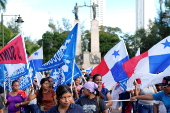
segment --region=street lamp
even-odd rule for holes
[[[1,22],[2,36],[2,47],[4,47],[4,33],[3,20],[3,16],[18,16],[18,18],[15,22],[19,23],[23,23],[24,22],[20,16],[21,15],[3,15],[3,12],[1,15]]]

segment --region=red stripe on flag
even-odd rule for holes
[[[104,59],[105,58],[103,58],[99,65],[94,68],[91,73],[92,77],[93,76],[96,74],[101,74],[99,75],[103,76],[109,72],[107,71],[110,71]]]
[[[17,36],[13,39],[5,46],[0,50],[0,64],[15,64],[22,63],[26,64],[27,63],[26,59],[26,55],[24,43],[23,44],[24,40],[23,42],[22,37],[23,36],[19,35]]]
[[[148,51],[145,52],[138,56],[132,58],[123,64],[123,67],[128,77],[130,78],[134,72],[136,66],[140,60],[146,57],[148,57]]]

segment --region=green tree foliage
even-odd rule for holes
[[[49,22],[48,26],[51,28],[52,32],[53,32],[57,31],[56,26],[54,23],[54,21],[51,17],[49,20]]]
[[[19,33],[20,29],[20,27],[19,29],[20,25],[14,21],[17,19],[12,18],[11,20],[7,22],[7,28],[11,30],[12,34]]]
[[[37,44],[34,44],[30,38],[31,37],[24,37],[25,44],[26,52],[29,56],[30,55],[36,51],[40,48]]]
[[[64,27],[64,31],[70,31],[72,27],[72,24],[71,24],[69,19],[65,18],[62,18],[62,22]]]
[[[42,46],[43,43],[43,52],[44,58],[43,56],[44,60],[44,63],[50,60],[58,50],[64,42],[66,39],[68,35],[67,35],[64,33],[60,33],[56,31],[55,32],[51,32],[47,31],[47,32],[43,34],[42,39],[38,40],[37,43],[38,45]]]
[[[7,0],[0,0],[0,6],[3,11],[7,10],[6,9]]]
[[[11,29],[8,29],[5,25],[4,27],[4,45],[5,45],[12,39],[11,34],[12,34],[10,30]],[[2,30],[0,25],[0,50],[2,47]]]

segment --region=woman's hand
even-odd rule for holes
[[[7,99],[4,99],[4,103],[7,104]]]
[[[114,111],[113,110],[113,107],[111,105],[109,108],[110,112]]]
[[[134,85],[137,86],[138,84],[136,80],[134,80]]]
[[[19,108],[21,105],[21,103],[18,103],[14,105],[16,106],[14,107]]]
[[[131,96],[130,101],[136,101],[136,96],[132,97]]]
[[[34,89],[33,85],[31,85],[31,91],[35,90]]]

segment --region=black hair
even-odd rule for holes
[[[85,73],[84,77],[88,77],[87,73],[86,75]]]
[[[71,83],[68,83],[67,86],[70,87],[71,85]]]
[[[18,80],[14,80],[12,83],[12,87],[15,82],[16,82],[20,83],[19,82]]]
[[[56,94],[58,103],[59,105],[59,101],[63,94],[68,92],[71,93],[71,89],[66,85],[59,85],[56,90]]]
[[[98,96],[99,96],[99,92],[98,89],[95,89],[95,95]]]
[[[99,76],[103,77],[99,74],[95,74],[93,77],[93,82],[95,80],[97,76]]]
[[[43,93],[42,84],[46,81],[50,82],[48,80],[48,78],[43,78],[43,80],[42,78],[40,82],[41,86],[41,87],[39,91],[38,100],[37,98],[38,101],[36,102],[41,103],[43,98]]]
[[[53,78],[51,77],[48,77],[47,76],[48,82],[50,78],[53,80]]]
[[[89,79],[93,79],[93,76],[88,76],[86,80],[89,81]]]
[[[75,80],[75,81],[79,78],[80,79],[78,76]]]

